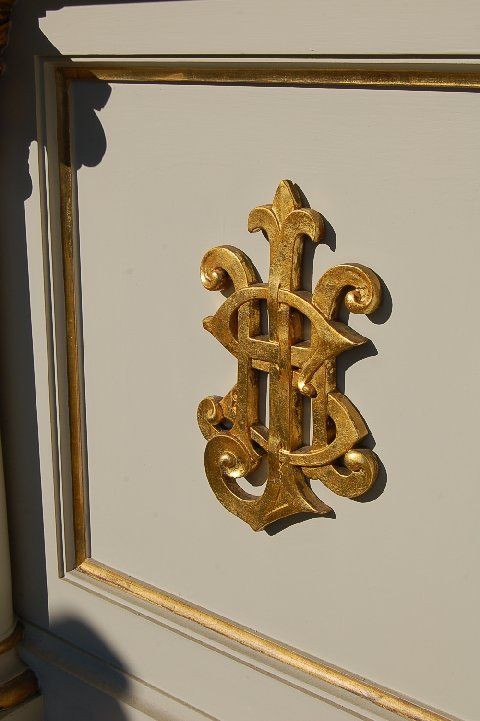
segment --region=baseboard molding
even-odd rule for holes
[[[167,693],[86,652],[74,645],[42,629],[26,624],[25,638],[21,651],[22,657],[35,670],[41,683],[52,666],[74,677],[85,684],[152,718],[173,721],[220,721],[210,715]]]
[[[159,687],[150,684],[107,662],[50,632],[33,625],[25,623],[25,639],[22,649],[22,657],[34,670],[42,684],[42,678],[48,678],[49,669],[53,667],[106,694],[152,718],[168,721],[228,721],[210,713],[211,709],[201,709]],[[329,718],[341,721],[399,721],[400,717],[364,699],[343,693],[341,697],[334,695],[317,684],[294,674],[289,675],[273,665],[269,668],[252,662],[252,658],[241,658],[236,654],[229,657],[240,665],[238,673],[240,679],[242,666],[250,669],[250,684],[265,685],[265,693],[271,693],[272,686],[288,686],[292,696],[304,704],[306,696],[312,707],[317,709],[318,718]],[[212,648],[213,653],[219,650]],[[299,693],[304,699],[298,698]]]

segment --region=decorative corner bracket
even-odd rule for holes
[[[311,491],[308,479],[317,479],[338,495],[353,498],[363,495],[374,483],[378,470],[378,460],[371,450],[353,447],[369,433],[356,407],[336,388],[336,358],[340,353],[365,343],[367,339],[336,319],[342,300],[349,312],[370,314],[378,307],[381,295],[380,283],[373,270],[357,264],[338,265],[325,272],[312,293],[300,289],[304,236],[318,243],[324,236],[324,220],[317,211],[304,207],[297,187],[287,179],[278,185],[272,205],[258,206],[249,213],[248,228],[250,232],[262,231],[270,243],[270,267],[268,284],[264,284],[250,259],[239,249],[227,245],[214,248],[206,253],[201,264],[201,281],[207,290],[222,290],[233,284],[233,291],[214,315],[203,320],[204,327],[238,359],[237,383],[224,397],[210,396],[201,401],[198,410],[198,424],[207,442],[205,453],[205,469],[208,480],[219,501],[231,512],[248,523],[256,531],[274,522],[299,513],[327,514],[333,510]],[[265,453],[268,461],[268,475],[263,495],[257,496],[246,492],[235,480],[254,472]],[[269,429],[259,422],[259,370],[269,374]],[[303,446],[303,395],[312,398],[312,437],[310,446]],[[269,324],[268,335],[262,335],[260,304],[266,302]],[[310,322],[311,338],[306,341],[303,328],[305,317]]]

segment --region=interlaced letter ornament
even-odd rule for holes
[[[218,500],[231,512],[248,523],[255,530],[261,530],[273,522],[301,513],[328,514],[332,510],[311,491],[309,479],[317,479],[338,495],[353,498],[361,496],[372,486],[378,471],[378,461],[371,450],[353,447],[369,433],[362,417],[350,401],[336,389],[336,356],[368,340],[336,319],[342,300],[349,312],[369,314],[378,307],[380,300],[380,283],[373,271],[359,264],[339,265],[326,271],[312,293],[300,289],[303,242],[306,236],[316,243],[324,236],[324,220],[318,212],[304,206],[297,188],[288,179],[279,183],[272,205],[258,206],[249,213],[248,228],[250,232],[262,231],[270,243],[270,267],[268,284],[262,282],[251,260],[239,249],[226,245],[213,248],[206,253],[201,264],[201,281],[207,290],[221,290],[233,285],[233,291],[213,316],[205,318],[204,326],[238,361],[237,383],[224,397],[210,396],[201,401],[198,410],[198,423],[206,440],[205,467],[207,478]],[[235,480],[253,473],[266,453],[268,462],[268,475],[263,495],[248,494]],[[259,370],[269,374],[269,429],[259,422]],[[303,446],[303,395],[312,398],[312,445]],[[266,301],[268,313],[268,335],[262,335],[260,301]],[[303,330],[304,317],[310,322],[311,338],[305,341]]]

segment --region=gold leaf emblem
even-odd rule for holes
[[[204,327],[238,360],[237,383],[224,397],[211,396],[200,402],[197,422],[207,442],[205,453],[205,470],[210,485],[221,504],[257,531],[274,522],[303,512],[324,515],[333,510],[312,492],[308,479],[318,479],[338,495],[353,498],[362,495],[372,486],[378,471],[378,461],[371,450],[354,447],[369,433],[356,407],[337,389],[335,360],[339,354],[368,340],[337,319],[341,301],[351,313],[372,313],[380,303],[380,283],[373,270],[357,264],[338,265],[325,272],[312,293],[300,289],[304,237],[318,243],[324,236],[324,220],[318,212],[304,206],[297,188],[288,179],[280,182],[272,204],[257,207],[250,212],[247,226],[250,232],[262,231],[270,244],[270,266],[268,283],[263,283],[250,259],[239,249],[227,245],[214,248],[206,253],[201,264],[201,281],[208,290],[221,290],[233,285],[233,291],[214,315],[204,320]],[[257,496],[246,492],[235,479],[253,473],[265,454],[268,462],[268,475],[263,495]],[[259,370],[269,374],[269,429],[259,422]],[[312,438],[310,446],[303,446],[303,395],[312,398]],[[269,324],[268,335],[262,335],[260,305],[266,303]],[[304,319],[309,321],[312,337],[304,339]]]

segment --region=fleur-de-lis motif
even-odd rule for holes
[[[304,206],[297,188],[288,179],[279,183],[272,205],[258,206],[249,213],[248,226],[250,232],[262,231],[270,244],[270,268],[268,284],[263,283],[250,259],[239,249],[227,245],[214,248],[206,253],[201,264],[201,281],[208,290],[222,290],[233,284],[233,291],[214,315],[204,320],[204,326],[238,361],[237,383],[224,397],[210,396],[201,401],[198,410],[198,423],[207,443],[205,451],[205,469],[208,480],[219,501],[230,511],[245,521],[256,531],[276,521],[303,512],[325,515],[332,510],[312,492],[308,479],[318,479],[338,495],[353,498],[362,495],[372,486],[378,471],[378,462],[372,450],[353,447],[369,433],[362,417],[350,401],[336,387],[336,356],[368,340],[336,319],[342,300],[351,313],[372,313],[380,303],[380,282],[373,271],[359,264],[338,265],[325,272],[312,293],[300,289],[303,245],[305,235],[316,243],[324,237],[324,220],[318,212]],[[263,494],[259,496],[247,493],[235,479],[253,473],[265,453],[268,461],[268,476]],[[259,370],[269,374],[269,429],[259,422]],[[312,438],[310,446],[303,446],[303,395],[312,398]],[[268,335],[262,335],[260,304],[266,302],[268,313]],[[305,317],[310,322],[311,338],[305,341],[303,327]]]

